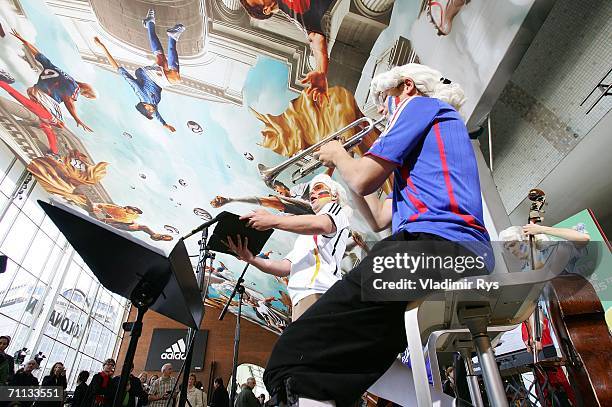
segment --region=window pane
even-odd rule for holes
[[[0,330],[3,334],[1,335],[7,335],[12,338],[14,337],[14,333],[18,323],[15,321],[0,313]],[[17,350],[17,345],[15,341],[10,342],[9,347],[6,351],[6,353],[11,354]]]
[[[4,209],[9,202],[9,198],[4,195],[5,194],[0,193],[0,211],[4,210]]]
[[[44,303],[44,296],[47,286],[46,284],[38,280],[36,286],[32,292],[30,299],[25,309],[25,311],[21,320],[21,323],[29,327],[32,323],[36,323],[39,317],[46,315],[45,310],[41,310],[39,307]],[[35,315],[36,311],[40,314]]]
[[[51,353],[46,355],[47,357],[47,375],[50,368],[53,364],[57,362],[61,362],[65,364],[67,357],[68,359],[69,347],[59,342],[55,342],[53,347]]]
[[[85,345],[83,349],[84,352],[90,355],[94,355],[96,350],[98,341],[102,330],[102,325],[93,319],[91,322],[90,328],[87,339]]]
[[[15,162],[9,171],[7,176],[4,178],[0,184],[0,189],[5,195],[10,196],[14,192],[17,182],[24,171],[25,167],[20,161],[15,161]]]
[[[29,352],[25,359],[26,362],[31,359],[38,352],[32,349],[36,342],[36,336],[32,335],[32,331],[27,327],[25,325],[19,324],[15,333],[13,340],[16,345],[16,350],[24,347],[28,348]]]
[[[56,243],[59,246],[63,248],[66,245],[67,241],[63,234],[62,235],[61,231],[57,238]]]
[[[0,274],[0,312],[4,312],[2,309],[2,304],[4,303],[4,299],[7,294],[10,290],[9,289],[14,278],[19,268],[15,262],[10,259],[8,259],[7,263],[7,267],[5,273]]]
[[[95,319],[102,324],[107,326],[111,326],[112,322],[116,316],[115,311],[112,306],[111,301],[110,295],[106,289],[102,289],[98,291],[98,295],[94,307],[92,314]]]
[[[88,315],[84,312],[80,312],[77,320],[75,320],[75,327],[72,335],[71,342],[68,344],[72,347],[76,348],[78,347],[82,337],[84,336],[88,319]]]
[[[4,216],[0,221],[0,242],[4,241],[8,232],[12,225],[15,219],[19,213],[19,209],[14,205],[11,204]]]
[[[28,303],[31,307],[36,300],[32,300],[32,295],[36,289],[37,279],[25,270],[20,268],[7,293],[2,303],[0,303],[0,312],[1,312],[19,321]]]
[[[8,235],[4,241],[0,249],[10,257],[17,262],[20,262],[23,258],[37,229],[35,224],[24,215],[21,212],[12,226]]]
[[[35,187],[31,192],[29,198],[23,203],[22,210],[35,224],[40,225],[42,221],[45,216],[44,212],[37,201],[39,200],[46,201],[48,200],[48,194],[39,187]]]
[[[112,356],[112,349],[110,354],[108,349],[111,344],[111,340],[114,335],[112,333],[108,328],[103,327],[101,331],[100,337],[96,351],[94,355],[98,360],[103,360],[108,358]]]
[[[42,230],[52,239],[55,240],[59,234],[59,231],[51,219],[48,217],[46,215],[41,225]]]
[[[55,309],[57,314],[62,313],[60,319],[56,322],[59,329],[57,339],[67,344],[71,343],[73,339],[78,337],[80,333],[80,330],[78,326],[79,320],[83,312],[72,304],[69,302],[65,308],[58,305]]]
[[[72,300],[73,290],[76,286],[78,278],[82,271],[81,267],[80,267],[73,261],[70,265],[66,276],[60,292],[63,295],[69,300]]]
[[[82,272],[76,284],[75,292],[73,295],[72,301],[75,305],[88,312],[91,306],[91,301],[94,294],[93,289],[95,286],[93,279],[86,272]]]
[[[64,270],[58,263],[60,256],[64,256],[65,252],[58,246],[54,244],[51,254],[46,262],[42,271],[40,274],[39,278],[48,283],[51,283],[54,279],[58,279],[61,275],[60,273]]]
[[[0,182],[4,178],[5,174],[8,170],[12,162],[15,157],[14,153],[9,149],[4,142],[0,141]]]
[[[51,239],[41,232],[38,232],[35,237],[33,242],[22,264],[22,266],[36,276],[40,275],[43,268],[48,259],[49,255],[52,250],[54,245]]]

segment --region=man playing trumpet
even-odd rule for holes
[[[290,278],[287,285],[292,305],[292,321],[296,321],[325,292],[341,278],[340,266],[349,237],[349,220],[351,211],[346,202],[346,193],[343,187],[326,175],[322,174],[313,178],[310,184],[310,202],[314,215],[304,215],[286,216],[274,215],[264,210],[259,210],[240,218],[249,220],[248,225],[258,230],[278,229],[296,233],[300,235],[295,241],[293,250],[282,260],[275,260],[254,255],[248,249],[248,240],[243,241],[239,235],[235,241],[228,237],[228,247],[242,260],[273,276]]]
[[[335,167],[350,188],[356,204],[372,228],[378,232],[392,226],[392,236],[377,244],[363,261],[330,289],[294,323],[285,330],[275,345],[263,378],[275,404],[270,405],[307,406],[352,405],[390,366],[407,345],[404,324],[405,307],[412,301],[422,300],[428,293],[420,291],[413,292],[410,300],[392,301],[386,300],[362,301],[362,290],[366,287],[362,281],[372,270],[373,259],[392,256],[406,250],[407,241],[472,243],[479,248],[490,250],[488,234],[484,226],[479,180],[476,160],[466,127],[458,112],[465,99],[461,87],[442,77],[441,73],[424,65],[408,64],[377,76],[372,80],[371,89],[382,105],[390,97],[397,97],[399,103],[389,120],[387,127],[365,157],[353,158],[338,141],[325,144],[316,156],[329,167]],[[381,203],[375,193],[393,172],[394,188],[390,198]],[[474,252],[462,246],[453,245],[454,255],[475,256]],[[467,269],[462,276],[485,273],[494,266],[489,261],[482,270]],[[427,270],[429,278],[441,277],[443,270]],[[440,256],[437,251],[425,255]]]

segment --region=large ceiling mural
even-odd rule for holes
[[[377,115],[367,89],[372,76],[394,65],[415,61],[430,64],[463,85],[469,100],[463,113],[469,119],[533,2],[522,0],[492,6],[482,0],[437,2],[402,0],[278,0],[281,11],[262,21],[248,17],[239,0],[132,1],[128,0],[0,0],[0,136],[27,164],[34,178],[51,196],[96,219],[170,252],[179,237],[224,209],[241,215],[259,206],[289,214],[309,211],[286,174],[281,174],[273,190],[261,178],[257,165],[273,166],[363,116]],[[247,275],[244,317],[278,333],[289,323],[290,308],[285,281],[252,270]],[[213,265],[207,305],[222,307],[243,265],[235,257],[218,255]],[[362,240],[377,239],[357,215],[352,221],[353,241],[342,265],[345,272],[364,255]],[[281,258],[291,249],[294,236],[276,231],[264,249],[270,258]],[[374,129],[357,151],[365,152],[381,131]],[[293,20],[291,10],[311,10],[308,20]],[[187,244],[190,254],[197,254],[197,238]]]

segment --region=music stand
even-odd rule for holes
[[[250,252],[256,255],[260,253],[268,239],[272,234],[274,230],[259,231],[247,226],[248,220],[239,220],[239,216],[229,213],[220,219],[210,239],[209,246],[211,250],[234,255],[224,243],[230,237],[234,240],[239,234],[243,239],[248,237],[248,248]],[[243,295],[245,291],[243,284],[245,274],[250,264],[247,263],[235,284],[233,291],[219,317],[219,321],[223,319],[228,310],[233,298],[238,294],[238,310],[236,321],[233,355],[233,363],[230,402],[230,406],[234,405],[236,393],[236,378],[240,336],[240,325]]]
[[[130,233],[119,230],[86,215],[73,208],[55,201],[50,204],[39,200],[39,204],[105,288],[125,298],[129,298],[138,311],[136,321],[124,323],[123,329],[130,332],[130,340],[125,356],[119,384],[113,405],[118,407],[122,401],[118,395],[124,394],[142,328],[142,322],[145,312],[151,309],[167,317],[194,329],[199,329],[203,316],[204,306],[189,257],[183,242],[180,238],[169,255],[161,249],[134,238]]]

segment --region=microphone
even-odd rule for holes
[[[224,211],[211,219],[205,222],[181,238],[183,240],[185,240],[190,237],[208,227],[216,223],[226,216],[229,213]]]

